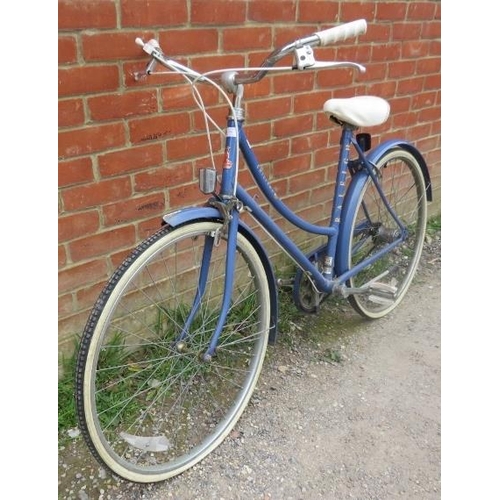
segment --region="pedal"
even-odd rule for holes
[[[394,303],[397,291],[396,287],[388,284],[379,282],[375,282],[370,284],[369,288],[369,292],[368,299],[372,302],[382,305],[389,305]]]

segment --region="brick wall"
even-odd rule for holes
[[[157,38],[165,52],[200,71],[233,66],[258,65],[271,50],[298,37],[361,17],[368,21],[367,34],[337,46],[315,49],[317,60],[353,60],[368,67],[363,76],[347,69],[275,74],[246,89],[247,134],[276,191],[304,217],[314,221],[322,220],[328,211],[335,171],[330,164],[336,160],[338,134],[320,110],[325,99],[371,93],[386,98],[391,104],[392,115],[386,123],[371,130],[375,145],[383,138],[399,137],[414,142],[427,159],[433,183],[435,200],[430,207],[431,214],[440,212],[440,62],[441,7],[439,1],[221,0],[79,0],[59,0],[59,352],[66,352],[73,347],[74,335],[82,331],[89,309],[110,273],[137,242],[158,229],[162,213],[189,204],[203,204],[204,198],[197,188],[197,169],[209,162],[202,118],[193,103],[189,89],[174,77],[155,77],[136,83],[132,72],[143,69],[148,58],[134,42],[135,38]],[[228,107],[209,87],[201,90],[212,115],[223,123]],[[220,153],[220,139],[214,135],[216,160]],[[239,177],[243,182],[248,176],[244,169]]]

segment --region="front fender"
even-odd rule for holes
[[[271,307],[271,326],[269,334],[269,344],[276,344],[278,330],[278,296],[275,275],[268,255],[265,249],[253,231],[244,223],[240,220],[239,225],[239,232],[248,239],[260,257],[266,272],[270,293]],[[163,216],[163,223],[175,227],[191,222],[202,220],[222,220],[223,218],[219,210],[213,207],[188,207],[168,213]]]
[[[422,155],[414,145],[406,141],[397,139],[385,141],[367,153],[367,159],[374,165],[390,150],[396,147],[402,148],[412,154],[419,164],[424,178],[426,190],[426,197],[428,202],[432,202],[432,192],[430,176],[426,162]]]
[[[202,219],[223,219],[218,209],[214,207],[188,207],[165,214],[162,219],[164,223],[174,227],[181,225],[187,222]]]

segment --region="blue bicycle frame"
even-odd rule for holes
[[[233,284],[234,262],[238,229],[241,224],[240,213],[244,208],[265,229],[302,270],[310,276],[318,292],[329,294],[341,287],[352,277],[403,241],[407,235],[406,229],[387,202],[386,198],[378,183],[375,164],[388,150],[396,146],[411,151],[419,161],[427,186],[427,199],[431,201],[430,181],[429,174],[425,161],[416,148],[406,141],[396,140],[386,141],[366,155],[356,139],[353,128],[345,125],[342,129],[338,165],[331,216],[328,225],[311,224],[298,216],[280,200],[270,185],[246,136],[243,127],[243,121],[229,117],[227,123],[225,153],[220,188],[215,198],[210,199],[208,204],[216,208],[196,208],[182,209],[172,214],[168,214],[163,218],[169,224],[174,225],[197,218],[223,218],[227,227],[228,254],[226,258],[225,287],[219,320],[204,358],[208,361],[214,353],[230,306],[230,297]],[[382,199],[400,229],[399,237],[392,242],[357,265],[351,267],[348,259],[350,235],[346,233],[351,229],[342,222],[352,216],[364,186],[371,177]],[[242,155],[257,185],[271,204],[284,218],[297,227],[311,234],[326,236],[327,241],[322,250],[325,265],[320,271],[303,251],[284,232],[237,181],[239,150]],[[199,280],[198,293],[183,331],[188,332],[190,321],[195,315],[206,284],[213,240],[212,236],[208,235]],[[359,157],[354,162],[348,157],[352,145]],[[348,188],[346,180],[350,171],[352,178]],[[267,254],[260,249],[261,258],[268,260]],[[264,263],[269,274],[271,267],[269,261]],[[247,234],[253,234],[246,228]]]

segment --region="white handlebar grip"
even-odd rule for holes
[[[138,37],[135,40],[135,42],[138,46],[143,47],[144,47],[144,43],[142,39]]]
[[[367,27],[366,19],[361,19],[359,20],[353,21],[342,25],[331,28],[315,33],[319,38],[322,46],[340,41],[366,33]]]

